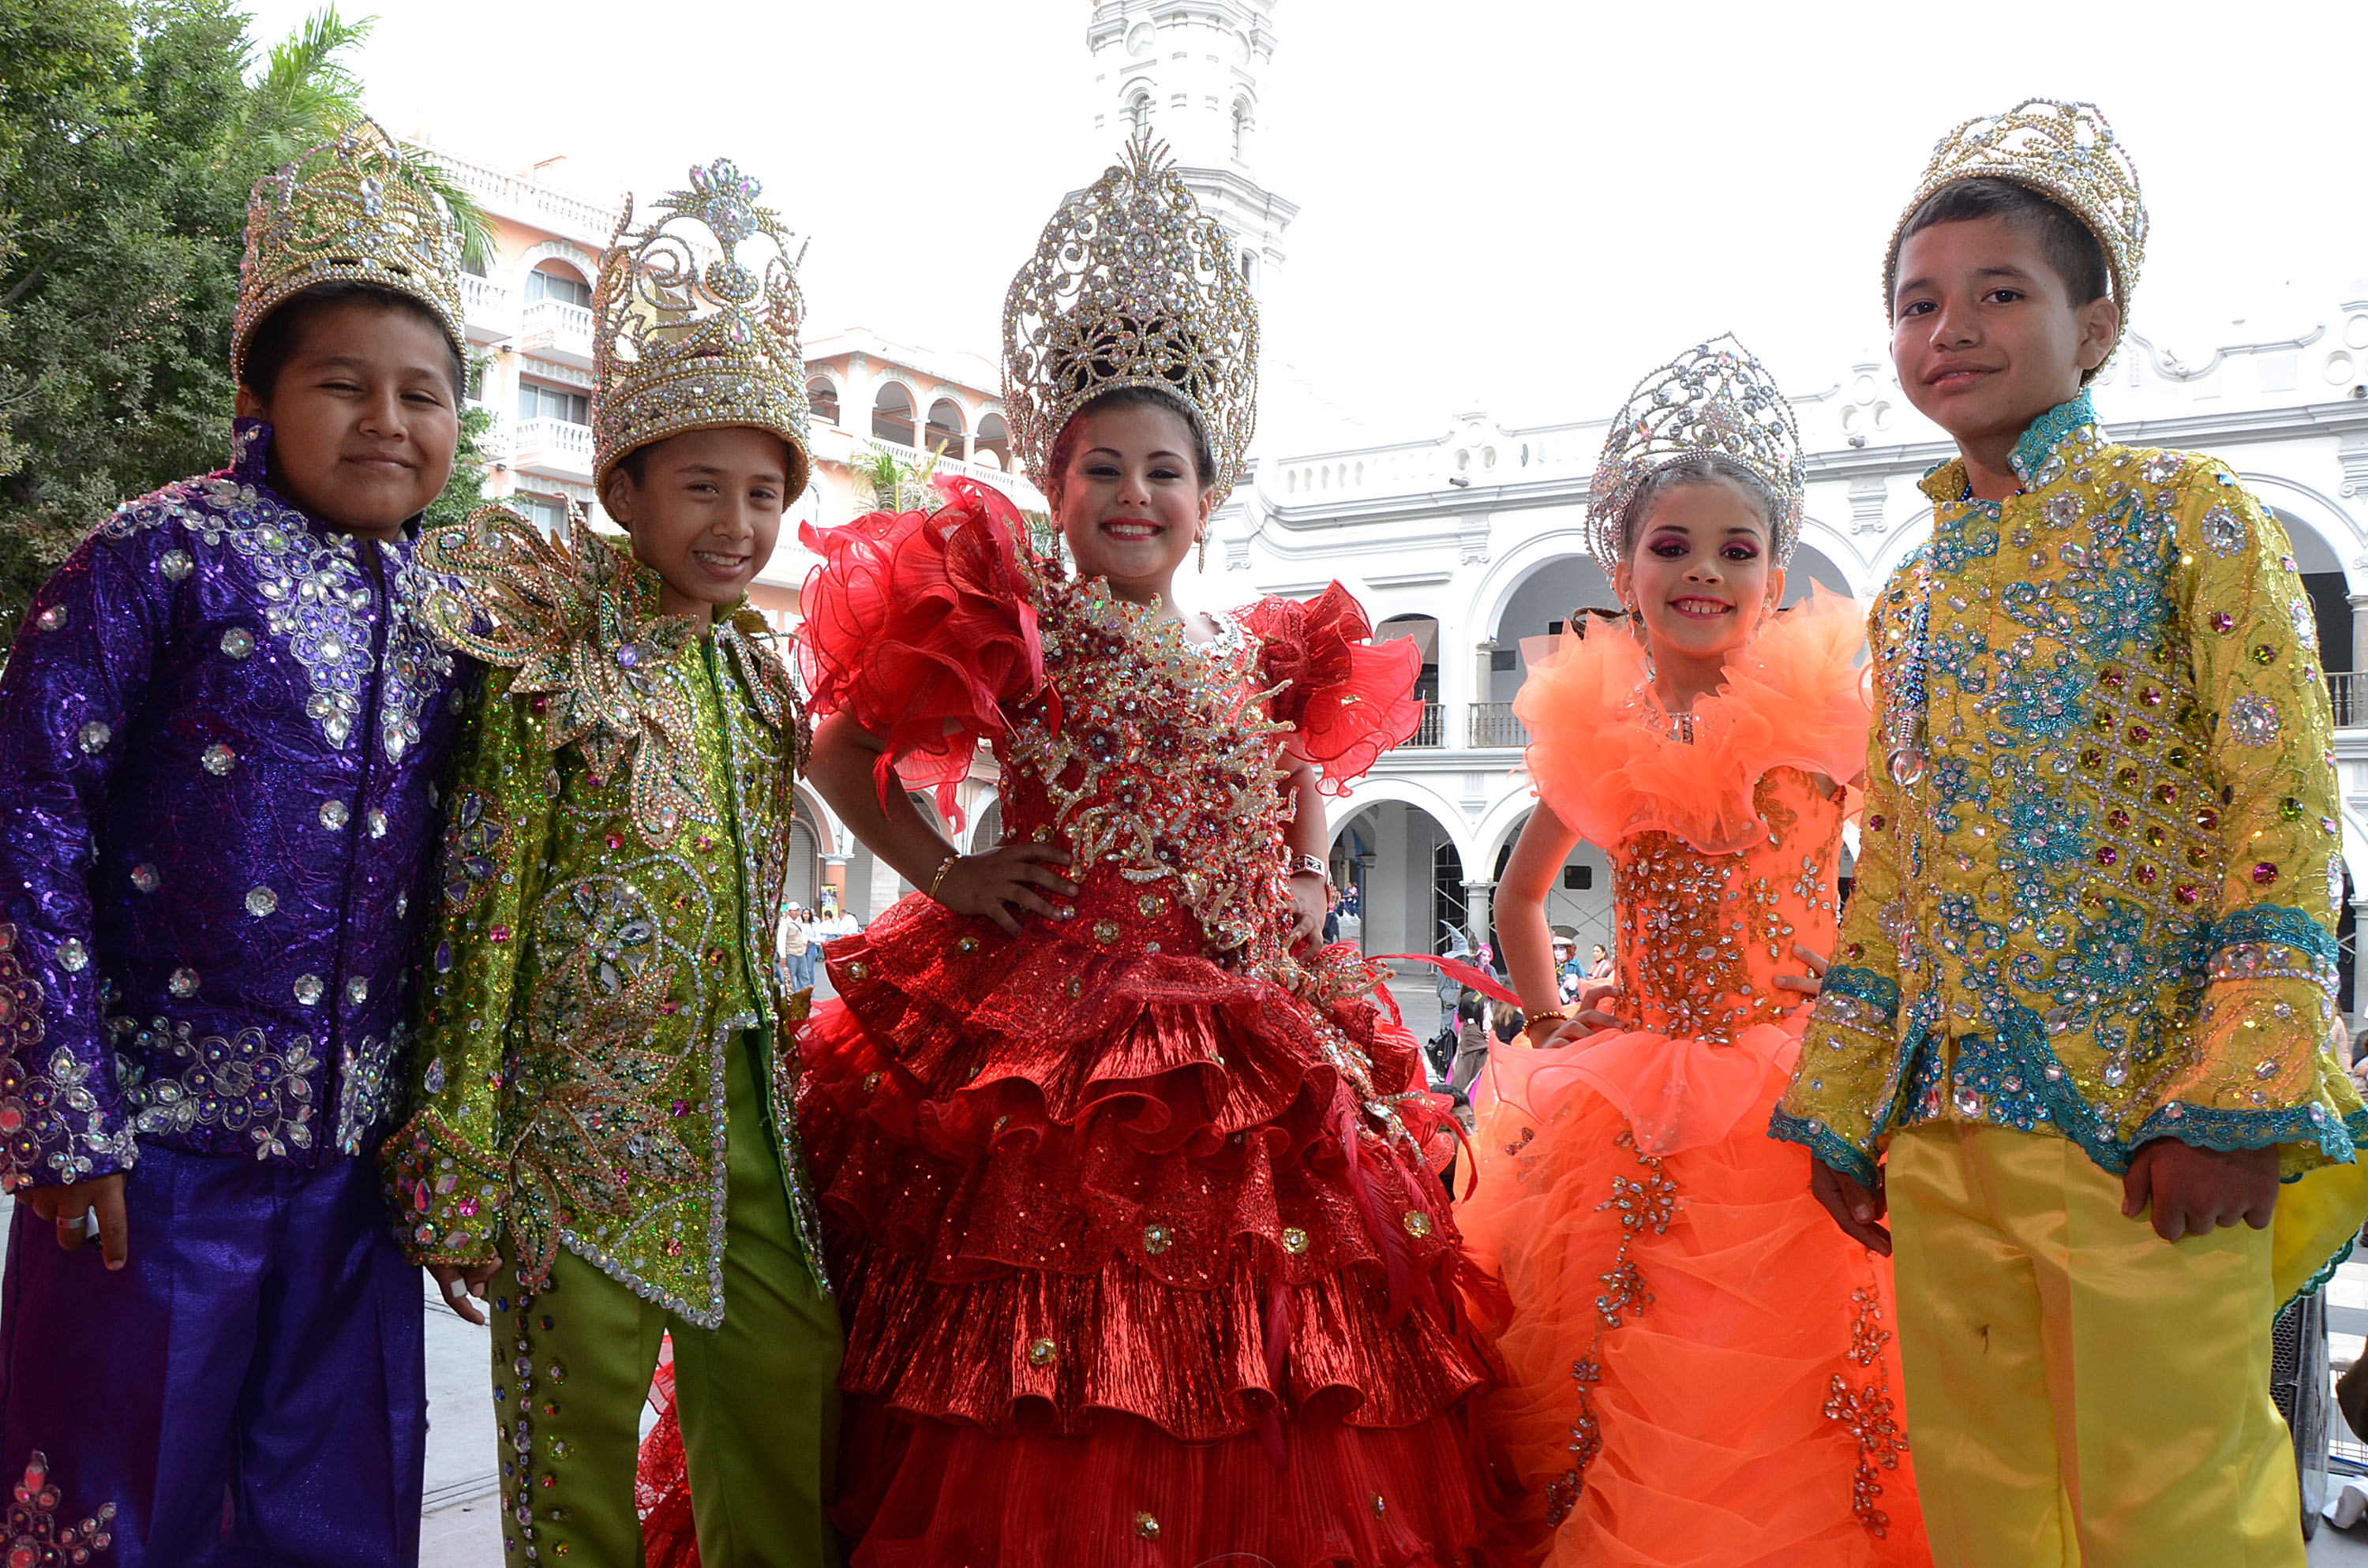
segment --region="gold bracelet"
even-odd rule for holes
[[[936,900],[945,875],[962,857],[958,852],[947,857],[939,863],[927,891],[928,896]]]
[[[1561,1010],[1549,1010],[1525,1016],[1521,1032],[1525,1035],[1541,1023],[1557,1024],[1568,1021],[1568,1012]]]

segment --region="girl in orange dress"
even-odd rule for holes
[[[1547,1564],[1828,1568],[1929,1562],[1900,1427],[1889,1265],[1839,1234],[1806,1191],[1806,1153],[1767,1136],[1836,927],[1840,834],[1870,722],[1858,665],[1863,642],[1854,604],[1829,594],[1776,613],[1800,518],[1801,467],[1791,412],[1755,360],[1723,338],[1648,376],[1614,427],[1594,488],[1590,539],[1627,611],[1537,661],[1517,700],[1539,801],[1499,881],[1498,931],[1529,1018],[1523,1039],[1497,1051],[1477,1092],[1477,1188],[1457,1210],[1469,1243],[1510,1294],[1513,1311],[1497,1341],[1508,1380],[1485,1414],[1528,1489],[1527,1527]],[[1620,991],[1596,986],[1568,1017],[1556,993],[1542,900],[1549,881],[1581,836],[1607,850],[1613,870]]]

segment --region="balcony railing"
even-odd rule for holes
[[[589,476],[593,454],[592,432],[589,426],[557,419],[541,418],[520,421],[515,426],[511,446],[519,465],[539,464],[559,467]]]
[[[559,300],[547,297],[528,301],[520,314],[519,334],[523,346],[542,350],[563,359],[581,358],[588,365],[592,347],[593,318],[589,309]]]
[[[507,329],[513,309],[512,290],[485,278],[464,274],[461,278],[464,316],[469,324]]]
[[[1435,701],[1425,701],[1421,720],[1412,736],[1400,744],[1401,747],[1440,747],[1444,745],[1444,705]]]
[[[2354,672],[2328,672],[2326,676],[2333,711],[2333,722],[2338,729],[2368,722],[2368,711],[2363,711],[2362,704],[2368,701],[2368,687],[2362,687],[2362,674]]]
[[[1476,748],[1507,748],[1526,746],[1529,738],[1525,727],[1513,712],[1513,703],[1508,702],[1471,703],[1468,745]]]

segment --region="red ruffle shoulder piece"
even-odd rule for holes
[[[798,659],[816,717],[844,711],[887,745],[874,773],[883,803],[898,790],[897,775],[913,787],[934,787],[940,810],[958,822],[953,786],[968,772],[977,744],[1007,732],[1006,709],[1051,691],[1046,685],[1035,609],[1015,541],[1024,536],[1024,520],[1000,493],[965,479],[940,480],[945,503],[938,511],[868,514],[837,528],[802,527],[801,539],[824,560],[803,584]]]
[[[1264,681],[1269,686],[1290,683],[1269,704],[1272,716],[1297,728],[1292,750],[1321,769],[1324,791],[1343,796],[1382,755],[1413,735],[1422,721],[1423,705],[1413,690],[1421,663],[1420,648],[1412,639],[1371,642],[1371,625],[1360,603],[1337,580],[1312,602],[1268,597],[1235,613],[1237,619],[1261,641]]]
[[[1819,587],[1810,599],[1774,617],[1729,666],[1725,686],[1695,705],[1694,741],[1675,741],[1642,719],[1638,695],[1644,680],[1645,650],[1617,628],[1600,627],[1585,639],[1567,631],[1550,656],[1533,665],[1513,704],[1530,732],[1525,762],[1541,800],[1588,842],[1606,846],[1642,831],[1671,831],[1704,853],[1730,853],[1765,837],[1754,806],[1754,787],[1772,768],[1790,766],[1848,784],[1863,771],[1871,714],[1861,661],[1864,631],[1856,601]]]

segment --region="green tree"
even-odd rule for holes
[[[259,61],[235,0],[0,0],[0,646],[10,637],[27,599],[86,530],[121,500],[227,460],[233,388],[227,363],[248,191],[256,178],[359,114],[359,84],[341,62],[369,29],[325,8]],[[474,244],[484,243],[473,210],[457,202]]]
[[[932,505],[931,478],[944,452],[944,443],[916,464],[905,461],[885,446],[867,442],[860,449],[850,464],[850,475],[859,490],[868,493],[874,508],[895,511],[915,510]]]

